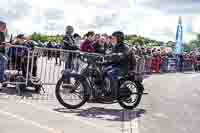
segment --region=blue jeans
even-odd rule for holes
[[[8,62],[7,58],[2,54],[0,52],[0,81],[2,81],[6,80],[6,78],[4,72],[7,68]]]
[[[111,65],[107,67],[106,66],[105,70],[109,78],[114,80],[118,80],[118,77],[123,75],[122,74],[120,67],[119,67],[116,65]]]
[[[111,89],[112,93],[111,91],[113,97],[117,98],[118,97],[119,83],[118,78],[121,76],[123,76],[123,74],[119,66],[115,65],[111,65],[111,66],[106,67],[105,72],[106,70],[107,75],[110,80]]]

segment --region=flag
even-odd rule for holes
[[[179,23],[177,27],[176,38],[176,46],[175,53],[178,54],[182,54],[183,48],[182,49],[183,45],[182,47],[183,43],[183,40],[182,42],[183,38],[183,29],[182,24],[181,17],[179,17]]]

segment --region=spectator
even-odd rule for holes
[[[12,59],[11,57],[11,62],[14,66],[14,70],[15,69],[19,71],[22,71],[22,74],[25,78],[27,75],[26,76],[27,70],[27,68],[28,66],[30,71],[31,70],[32,58],[28,58],[31,56],[32,56],[32,52],[34,48],[34,44],[32,40],[30,39],[32,38],[25,37],[24,34],[19,34],[16,38],[14,44],[15,45],[17,45],[26,46],[22,48],[15,47],[17,48],[10,48],[9,50],[9,54],[10,52]],[[35,76],[36,76],[37,70],[37,66],[36,64],[37,60],[37,56],[34,56],[34,60],[33,71],[32,75]],[[29,66],[28,65],[28,59],[29,61]],[[28,49],[24,48],[27,47]],[[28,53],[29,51],[29,55]]]
[[[168,60],[167,53],[164,51],[162,51],[161,56],[161,62],[162,60],[160,67],[162,71],[163,72],[167,72],[168,70]]]
[[[156,49],[155,47],[152,51],[153,55],[154,53],[155,55]]]
[[[100,37],[101,37],[100,34],[96,34],[95,37],[95,41],[99,41]]]
[[[182,72],[183,72],[183,65],[184,59],[184,55],[180,54],[182,55],[179,55],[179,71]]]
[[[156,50],[153,54],[152,65],[151,64],[152,71],[155,71],[156,73],[160,73],[161,57],[158,50],[156,53]]]
[[[73,36],[75,43],[75,44],[80,50],[80,44],[81,36],[79,34],[75,33]]]
[[[148,54],[146,52],[146,50],[143,46],[141,49],[142,54],[144,55]]]
[[[89,31],[86,35],[87,39],[81,44],[81,49],[80,47],[81,51],[86,52],[95,52],[95,50],[93,46],[93,44],[95,40],[95,33],[93,31]]]
[[[196,55],[197,67],[198,73],[200,70],[200,55]]]
[[[150,48],[147,48],[146,52],[148,56],[151,56],[152,55],[151,50]]]
[[[78,48],[75,44],[75,41],[72,35],[74,31],[74,28],[71,26],[67,26],[66,29],[66,33],[64,37],[64,49],[67,50],[78,50]],[[72,65],[73,57],[74,56],[73,53],[69,53],[68,60],[68,62],[66,62],[65,67],[67,69],[72,69]]]
[[[69,50],[76,50],[79,48],[75,45],[75,41],[73,35],[72,35],[74,31],[74,28],[71,26],[67,26],[66,29],[66,33],[64,37],[64,49]]]
[[[58,64],[58,60],[59,58],[59,63],[60,67],[61,65],[60,53],[62,52],[58,51],[56,53],[56,58],[55,56],[56,60],[56,65]],[[62,48],[60,44],[57,44],[56,47],[56,49],[61,49]]]
[[[6,24],[4,23],[0,23],[0,29],[2,29],[2,31],[0,31],[0,82],[4,82],[2,81],[6,80],[4,73],[4,72],[7,68],[7,66],[8,62],[6,57],[5,56],[5,47],[4,49],[5,43],[4,44],[5,40],[5,32],[4,32],[6,29]]]
[[[48,55],[48,60],[51,59],[52,55],[51,49],[50,51],[49,49],[47,53]],[[50,40],[47,45],[47,48],[53,48],[52,42]]]
[[[108,36],[106,39],[106,43],[104,48],[105,50],[105,52],[106,54],[111,52],[112,50],[112,46],[111,39],[112,41],[112,36]]]
[[[23,53],[24,55],[23,51],[24,53],[23,49],[24,50],[23,48],[15,47],[13,47],[9,48],[9,49],[8,53],[11,58],[11,60],[9,60],[9,65],[12,67],[8,69],[13,69],[21,71],[19,70],[21,70],[22,60],[23,55],[24,57]],[[24,36],[24,34],[20,34],[18,35],[17,35],[14,41],[14,44],[12,45],[21,45],[21,46],[23,45],[25,41]]]
[[[151,74],[151,68],[152,58],[151,49],[147,49],[146,52],[146,61],[145,66],[146,72],[147,74]]]
[[[105,33],[101,35],[103,36],[101,37],[105,37],[107,39],[109,36]]]
[[[32,53],[34,49],[35,46],[32,40],[30,39],[32,38],[26,38],[28,37],[24,38],[25,39],[27,40],[25,41],[24,41],[23,45],[27,47],[29,49],[30,57],[32,56],[34,57],[33,60],[34,58],[33,62],[32,61],[32,58],[29,58],[28,55],[28,51],[25,50],[24,52],[24,56],[23,60],[24,59],[22,63],[22,73],[25,78],[27,75],[26,76],[27,72],[27,67],[29,67],[29,72],[30,74],[31,70],[32,64],[33,63],[33,65],[32,76],[36,77],[37,75],[37,55],[33,55],[33,53]],[[28,59],[29,61],[29,66],[28,65]]]
[[[197,58],[194,52],[193,54],[192,52],[191,56],[193,68],[194,68],[195,72],[196,72],[200,71],[198,69],[197,61]]]
[[[101,37],[98,41],[93,44],[95,52],[96,53],[105,54],[105,47],[106,39],[103,37]]]
[[[5,54],[5,52],[4,43],[3,43],[5,40],[5,36],[4,32],[0,32],[0,44],[1,48],[0,46],[0,52],[1,54]]]

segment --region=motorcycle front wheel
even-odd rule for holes
[[[131,90],[132,93],[130,97],[128,98],[123,98],[118,101],[118,102],[122,108],[123,107],[124,109],[128,109],[130,110],[136,108],[139,104],[141,100],[142,96],[142,95],[144,88],[141,82],[137,82],[127,81],[124,83],[127,88],[127,89]]]
[[[60,104],[69,109],[76,109],[80,107],[85,104],[88,100],[87,96],[85,94],[85,87],[86,87],[82,81],[74,77],[70,78],[70,84],[68,84],[64,78],[61,78],[57,83],[55,93],[56,93],[56,97]],[[67,96],[68,96],[69,100],[68,98],[67,100],[65,96]],[[72,101],[76,101],[75,103]],[[66,95],[64,96],[63,98],[63,95]],[[74,99],[77,98],[79,99]]]

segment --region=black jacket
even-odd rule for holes
[[[72,36],[68,34],[67,33],[64,37],[64,47],[63,48],[67,50],[76,50],[79,48],[75,45],[75,41],[73,37],[74,36]]]
[[[100,44],[99,43],[98,41],[93,44],[95,51],[95,53],[105,54],[105,46],[103,44],[103,46]]]
[[[3,43],[1,43],[5,41],[5,36],[3,32],[0,32],[0,53],[4,53],[3,54],[5,53],[5,48]]]
[[[128,66],[129,62],[128,61],[128,57],[129,49],[127,45],[122,43],[123,44],[117,44],[117,45],[113,47],[112,52],[112,53],[105,57],[108,58],[105,60],[109,60],[107,61],[111,63],[109,64],[118,65],[124,73],[128,73]]]

